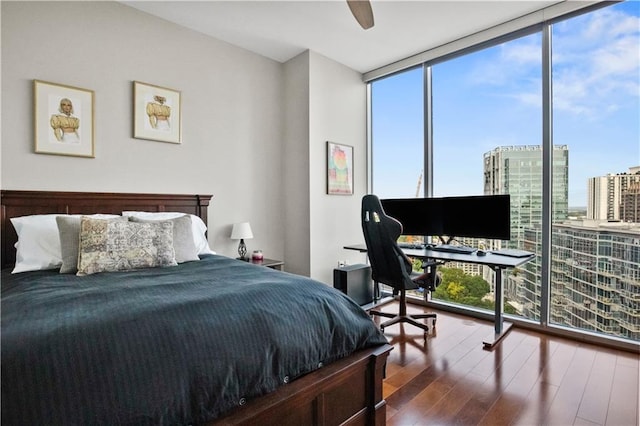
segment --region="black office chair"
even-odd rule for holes
[[[412,263],[397,245],[397,238],[402,234],[402,224],[395,219],[386,215],[378,197],[374,195],[365,195],[362,200],[361,221],[369,259],[372,270],[372,278],[375,284],[376,294],[379,290],[379,282],[391,286],[394,290],[394,295],[399,294],[400,311],[397,315],[389,313],[371,310],[369,314],[392,318],[380,325],[381,330],[392,324],[406,322],[424,330],[425,340],[429,331],[429,326],[416,320],[427,318],[432,318],[434,327],[436,322],[436,313],[406,315],[406,290],[422,287],[427,291],[434,290],[437,283],[436,263],[426,265],[431,271],[424,274],[412,273]]]

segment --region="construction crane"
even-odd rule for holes
[[[401,235],[398,241],[402,242],[413,243],[417,240],[415,236],[409,236]],[[418,198],[420,197],[420,190],[422,182],[423,174],[423,170],[421,170],[421,172],[418,178],[417,184],[416,193],[415,197]],[[420,237],[420,241],[422,240]]]

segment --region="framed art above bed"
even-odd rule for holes
[[[175,90],[146,83],[134,81],[134,100],[133,104],[134,112],[134,138],[144,139],[177,144],[181,143],[182,126],[181,101],[181,93]]]
[[[35,153],[62,155],[94,158],[94,92],[86,89],[42,81],[34,80],[33,88],[34,94],[34,125]]]

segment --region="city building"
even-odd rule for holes
[[[629,184],[628,189],[621,194],[620,213],[620,220],[624,222],[629,222],[640,223],[640,182],[633,182]]]
[[[525,247],[525,231],[539,228],[542,222],[542,145],[523,145],[519,146],[502,146],[484,154],[484,195],[510,194],[511,216],[511,240],[507,243],[508,247],[536,251],[529,246]],[[568,217],[568,162],[569,150],[567,145],[555,145],[553,155],[553,219],[558,222]],[[539,296],[539,283],[530,289],[531,297],[522,296],[523,286],[527,281],[523,276],[527,271],[506,271],[503,275],[505,296],[507,301],[519,311],[526,300],[537,297],[533,295],[537,288]],[[488,268],[483,268],[483,278],[493,284],[493,272]],[[499,249],[504,242],[494,241],[489,249]],[[526,269],[535,269],[535,259]]]
[[[628,173],[589,179],[589,200],[588,209],[591,215],[600,211],[601,219],[561,220],[555,218],[552,227],[551,290],[550,323],[557,324],[633,339],[640,339],[640,226],[637,213],[640,173],[640,168],[631,168]],[[542,267],[539,256],[526,265],[520,273],[507,276],[505,286],[506,296],[523,317],[540,320],[541,271]],[[524,229],[518,242],[518,247],[538,253],[542,252],[542,232],[539,224]]]
[[[554,146],[553,184],[554,188],[552,238],[550,323],[637,340],[640,335],[640,167],[630,168],[629,173],[613,174],[589,179],[588,219],[568,221],[568,146]],[[511,194],[511,246],[537,253],[542,253],[542,224],[541,146],[503,146],[484,154],[484,194]],[[506,301],[525,318],[540,320],[542,269],[540,256],[521,267],[507,273],[503,276]],[[492,282],[492,272],[486,268],[482,271],[464,271],[483,275],[488,282]]]
[[[589,220],[569,220],[552,226],[551,298],[550,323],[637,340],[640,339],[640,224]],[[516,298],[525,318],[540,318],[539,284],[541,280],[541,266],[536,260],[528,264],[525,273],[508,285],[511,290],[516,287]],[[533,250],[541,250],[541,233],[534,228],[526,231],[526,244]]]
[[[640,185],[640,166],[631,167],[627,173],[609,174],[604,176],[588,178],[587,218],[599,220],[620,220],[637,222],[640,215],[638,213],[638,198],[640,191],[637,186]],[[631,217],[632,220],[624,219]]]
[[[509,194],[511,198],[511,240],[509,245],[515,248],[521,248],[525,230],[542,223],[542,199],[543,195],[542,180],[542,145],[523,145],[519,146],[502,146],[484,154],[484,195]],[[553,155],[553,222],[561,221],[567,218],[568,212],[568,162],[569,150],[567,145],[555,145]]]

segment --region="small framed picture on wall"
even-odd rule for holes
[[[353,195],[353,147],[351,146],[329,142],[327,142],[327,194],[334,195]]]
[[[145,83],[134,81],[134,138],[181,144],[181,93],[175,90]]]
[[[38,80],[34,80],[34,121],[35,153],[61,155],[94,158],[94,92],[90,90]]]

